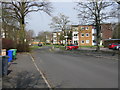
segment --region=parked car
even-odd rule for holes
[[[78,49],[78,46],[73,44],[69,44],[71,45],[67,45],[65,48],[68,50]]]
[[[37,45],[41,47],[43,45],[40,43]]]
[[[120,44],[116,46],[112,49],[116,50],[120,50]]]
[[[115,48],[113,47],[120,45],[117,43],[111,43],[113,44],[109,44],[108,48],[111,49]]]

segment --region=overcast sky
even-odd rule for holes
[[[43,12],[34,12],[32,13],[31,13],[27,16],[26,21],[27,25],[26,26],[27,30],[34,30],[34,31],[37,36],[38,32],[43,31],[52,31],[52,30],[49,25],[51,22],[52,17],[51,17],[45,13]],[[74,10],[74,8],[76,5],[75,0],[69,0],[71,2],[68,2],[68,0],[62,0],[61,2],[58,2],[54,0],[54,2],[51,2],[53,6],[54,10],[52,14],[52,15],[57,16],[61,13],[69,17],[69,18],[71,22],[71,24],[79,24],[79,19],[77,18],[77,14],[78,14],[76,10]],[[111,19],[113,20],[109,22],[117,21],[115,20]]]
[[[50,31],[53,29],[49,28],[49,25],[47,25],[51,23],[51,17],[46,14],[47,13],[41,12],[32,12],[34,13],[30,13],[27,17],[26,20],[27,24],[26,28],[29,30],[34,30],[34,31],[36,34],[40,31],[44,31],[42,30],[46,31],[46,30]],[[69,18],[71,22],[71,24],[78,24],[79,21],[77,17],[77,11],[73,9],[75,7],[76,3],[72,2],[52,2],[53,8],[54,6],[54,10],[53,15],[55,16],[59,16],[57,15],[61,13],[63,14],[69,17]]]

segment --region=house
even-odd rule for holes
[[[78,26],[78,30],[79,34],[78,32],[79,42],[79,46],[92,46],[96,45],[96,40],[95,42],[96,36],[95,37],[96,33],[96,30],[94,26],[92,25],[80,25]]]
[[[111,39],[112,38],[113,30],[113,25],[109,23],[105,24],[101,24],[101,31],[102,43],[103,44],[106,39]]]

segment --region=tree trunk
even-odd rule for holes
[[[26,41],[25,40],[26,38],[25,25],[23,17],[20,21],[20,25],[19,36],[19,44],[23,45],[24,51],[26,51]]]
[[[100,24],[97,23],[96,26],[97,34],[96,38],[96,42],[97,46],[96,44],[97,48],[96,46],[96,51],[100,51],[100,45],[101,37],[101,33]]]

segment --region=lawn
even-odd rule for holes
[[[30,50],[32,50],[40,48],[39,46],[30,46]]]

